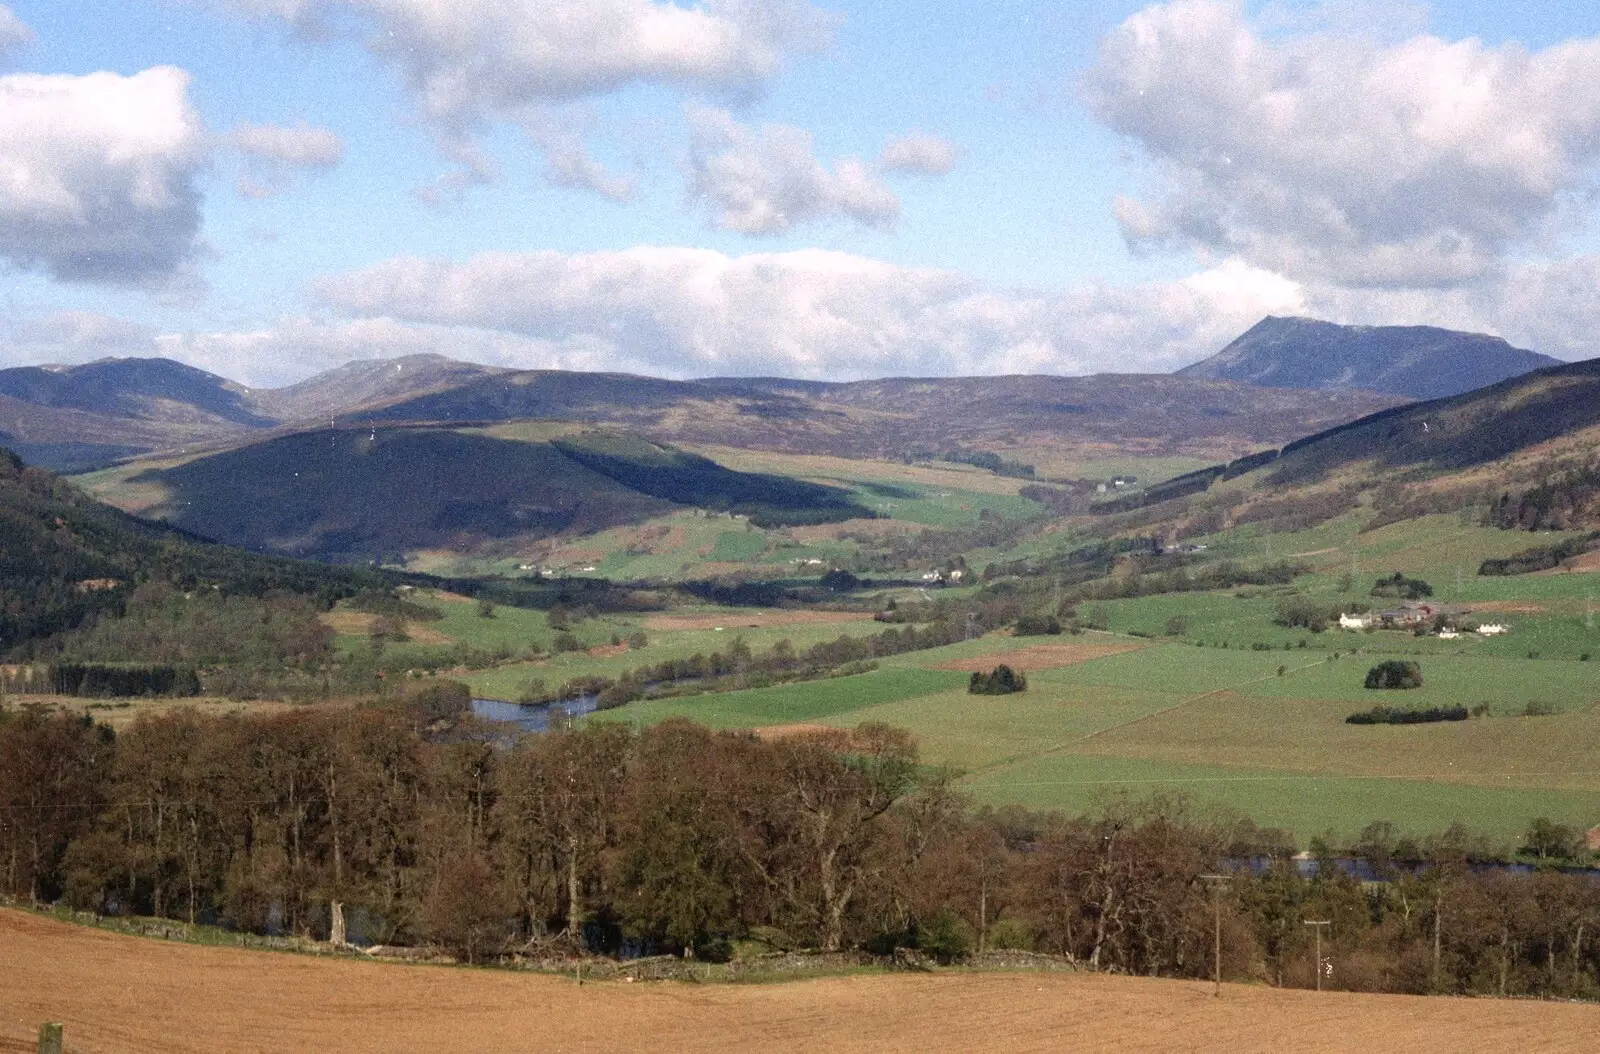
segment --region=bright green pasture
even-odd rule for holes
[[[946,528],[973,525],[985,510],[1004,519],[1022,519],[1039,515],[1044,509],[1040,504],[1016,495],[955,489],[923,484],[896,484],[894,488],[904,494],[884,494],[882,488],[868,483],[857,483],[853,487],[857,501],[885,517],[926,526]],[[834,480],[850,486],[852,481]]]
[[[1048,750],[1076,743],[1086,736],[1168,708],[1182,701],[1182,697],[1164,693],[1104,688],[1072,690],[1042,682],[1030,674],[1030,691],[1009,697],[975,696],[962,689],[889,701],[828,718],[824,723],[851,726],[871,720],[914,731],[925,761],[971,772],[1033,756]]]
[[[1158,644],[1144,649],[1103,657],[1087,662],[1029,675],[1031,679],[1066,685],[1110,686],[1187,695],[1194,695],[1225,689],[1236,689],[1275,678],[1278,667],[1285,664],[1291,670],[1320,662],[1328,657],[1316,651],[1270,652],[1195,647],[1181,644]]]
[[[1401,706],[1411,708],[1487,704],[1497,713],[1523,709],[1529,702],[1544,701],[1565,709],[1587,708],[1600,700],[1600,665],[1570,661],[1513,659],[1467,655],[1435,655],[1416,658],[1425,679],[1422,687],[1411,690],[1370,690],[1363,687],[1366,673],[1384,655],[1348,655],[1251,686],[1251,694],[1291,698],[1339,700],[1364,707],[1376,705]]]
[[[1600,793],[1527,787],[1487,788],[1424,780],[1355,777],[1163,762],[1128,758],[1060,754],[1038,757],[974,776],[962,784],[980,803],[1019,805],[1076,812],[1089,810],[1113,795],[1184,797],[1198,809],[1219,808],[1250,817],[1258,824],[1291,830],[1301,843],[1326,832],[1348,839],[1374,820],[1389,820],[1406,832],[1437,833],[1458,822],[1509,842],[1520,836],[1534,817],[1544,816],[1573,825],[1590,826],[1600,817]]]
[[[1413,725],[1352,725],[1345,722],[1352,706],[1336,700],[1308,700],[1217,692],[1114,727],[1065,748],[1067,752],[1111,755],[1155,761],[1365,777],[1404,778],[1428,777],[1483,787],[1530,786],[1600,793],[1600,712],[1590,709],[1540,717],[1507,716]]]
[[[946,692],[966,682],[965,674],[942,671],[904,669],[875,671],[865,674],[734,692],[637,703],[598,715],[599,719],[616,719],[651,724],[673,717],[683,717],[713,728],[742,728],[819,721],[886,702],[936,692]]]

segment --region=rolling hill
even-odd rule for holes
[[[619,425],[668,443],[702,443],[795,453],[894,458],[958,447],[1004,450],[1048,448],[1058,453],[1115,451],[1145,455],[1232,456],[1266,444],[1275,444],[1401,401],[1371,392],[1299,392],[1161,375],[1033,376],[897,379],[844,383],[732,378],[682,382],[613,374],[525,371],[484,378],[459,387],[346,417],[350,421],[475,423],[524,418],[554,418]]]
[[[1427,513],[1471,509],[1503,526],[1576,529],[1600,526],[1600,359],[1545,368],[1463,394],[1389,409],[1235,462],[1168,480],[1144,493],[1102,507],[1102,511],[1125,513],[1137,508],[1140,522],[1194,526],[1197,512],[1210,521],[1239,523],[1287,518],[1310,522],[1333,517],[1359,504],[1369,505],[1382,523]]]
[[[1313,319],[1269,316],[1210,358],[1177,371],[1177,377],[1223,380],[1275,388],[1314,389],[1363,389],[1429,400],[1462,393],[1541,368],[1559,364],[1558,359],[1516,348],[1497,337],[1424,326],[1346,326]]]
[[[503,371],[433,355],[349,363],[292,386],[278,389],[251,389],[206,371],[162,358],[113,358],[77,366],[22,367],[0,370],[0,442],[31,463],[58,471],[79,472],[140,454],[269,435],[284,425],[315,420],[454,386]]]

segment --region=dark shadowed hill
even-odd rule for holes
[[[1331,389],[1360,388],[1426,400],[1466,392],[1541,368],[1559,364],[1558,359],[1516,348],[1497,337],[1424,326],[1347,326],[1311,319],[1267,317],[1212,357],[1177,371],[1176,376],[1232,381],[1275,388]]]
[[[585,532],[635,522],[688,506],[737,513],[765,523],[811,524],[873,515],[837,488],[785,478],[730,470],[700,457],[618,433],[585,431],[547,440],[519,441],[444,427],[326,428],[273,438],[131,477],[130,486],[159,489],[165,496],[146,513],[202,536],[245,548],[339,562],[396,561],[423,549],[469,549],[507,539],[533,540],[565,532]]]

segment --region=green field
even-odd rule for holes
[[[917,736],[925,762],[961,771],[960,785],[981,802],[1079,810],[1110,794],[1181,796],[1198,808],[1230,810],[1293,831],[1301,841],[1329,832],[1348,838],[1377,818],[1420,833],[1459,822],[1510,842],[1538,815],[1587,826],[1600,822],[1600,680],[1587,663],[1442,656],[1427,662],[1427,686],[1412,692],[1374,692],[1361,687],[1368,657],[1297,649],[1290,654],[1163,644],[1029,674],[1030,691],[1014,697],[976,697],[965,692],[963,673],[927,670],[928,666],[964,656],[979,669],[997,652],[1040,643],[991,637],[924,653],[896,656],[875,673],[823,682],[629,706],[606,717],[648,723],[678,715],[718,727],[757,727],[805,721],[849,728],[869,720],[904,727]],[[1343,718],[1377,703],[1437,705],[1492,698],[1496,713],[1511,714],[1533,699],[1555,703],[1561,713],[1540,717],[1500,716],[1421,726],[1352,726]]]
[[[961,787],[979,802],[1080,810],[1111,794],[1181,796],[1198,809],[1235,811],[1306,839],[1329,832],[1348,838],[1376,819],[1422,834],[1459,822],[1509,843],[1538,815],[1588,827],[1600,818],[1600,660],[1600,631],[1591,612],[1599,578],[1585,573],[1479,578],[1477,563],[1549,541],[1547,536],[1502,532],[1437,515],[1364,533],[1354,516],[1293,534],[1264,534],[1249,526],[1210,539],[1205,559],[1235,559],[1248,566],[1289,559],[1314,568],[1292,584],[1081,603],[1079,614],[1105,623],[1110,632],[1019,640],[997,634],[928,652],[890,656],[872,673],[806,683],[635,704],[596,717],[645,724],[681,716],[720,728],[885,722],[916,735],[926,763],[958,770]],[[613,676],[647,664],[726,648],[738,636],[758,652],[788,639],[797,650],[833,637],[878,632],[872,621],[752,627],[748,611],[705,608],[715,625],[651,624],[645,616],[611,616],[582,621],[574,630],[585,645],[604,645],[646,627],[648,646],[618,653],[570,653],[473,672],[466,678],[479,695],[512,699],[533,679],[555,686],[579,675]],[[675,513],[643,535],[620,529],[583,540],[569,559],[595,560],[614,577],[678,573],[703,564],[756,565],[792,575],[798,561],[831,558],[856,541],[800,542],[788,531],[763,531],[727,518]],[[1329,611],[1392,603],[1369,596],[1374,579],[1395,570],[1430,579],[1439,602],[1512,627],[1505,637],[1444,640],[1398,631],[1320,633],[1275,624],[1279,605],[1296,594]],[[965,691],[966,669],[988,668],[1001,653],[1045,644],[1137,644],[1138,649],[1055,668],[1028,670],[1030,691],[1011,697],[975,697]],[[488,621],[469,603],[444,603],[436,631],[483,649],[547,646],[553,634],[543,613],[501,609]],[[927,480],[901,479],[878,486],[856,479],[857,495],[898,505],[896,517],[956,511],[972,495],[951,489],[929,493]],[[1377,706],[1487,708],[1487,715],[1463,722],[1408,726],[1353,726],[1346,716]],[[1362,684],[1370,666],[1395,655],[1414,659],[1423,667],[1424,687],[1406,692],[1369,691]],[[1080,542],[1071,532],[1031,537],[1001,559],[1046,552]],[[983,501],[1019,501],[1014,494],[983,492]]]

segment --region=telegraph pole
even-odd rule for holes
[[[1316,939],[1316,991],[1321,992],[1322,988],[1323,962],[1321,949],[1322,945],[1322,933],[1324,928],[1331,925],[1331,920],[1303,920],[1304,925],[1315,927]]]
[[[1214,997],[1221,997],[1221,923],[1220,910],[1222,885],[1228,881],[1229,876],[1218,874],[1204,874],[1199,877],[1204,880],[1212,893],[1214,917]]]

